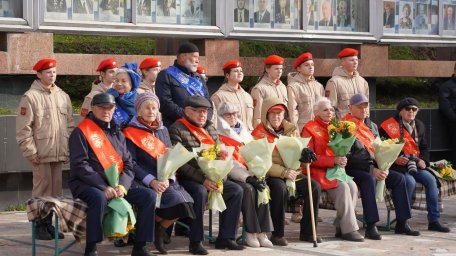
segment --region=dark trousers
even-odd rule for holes
[[[129,190],[127,195],[125,195],[125,199],[131,204],[136,206],[138,210],[136,218],[136,242],[150,242],[154,241],[155,207],[156,194],[154,190],[138,187],[140,188],[134,188]],[[95,242],[101,242],[103,239],[103,219],[108,202],[105,193],[97,188],[91,187],[80,193],[78,197],[86,203],[88,207],[87,211],[86,228],[86,243]]]
[[[362,170],[346,169],[347,174],[353,177],[360,190],[363,209],[364,220],[370,225],[379,221],[379,217],[376,199],[375,200],[376,182],[375,176],[366,171]],[[399,221],[403,221],[411,218],[411,213],[407,193],[406,184],[404,176],[397,172],[392,170],[390,170],[385,182],[386,188],[392,190],[392,198],[396,213],[396,219]]]
[[[252,233],[269,232],[273,230],[272,222],[270,214],[269,204],[262,204],[258,206],[258,194],[256,189],[250,184],[243,182],[237,181],[233,181],[237,184],[242,187],[243,191],[242,209],[243,221],[247,233]]]
[[[243,192],[240,186],[231,181],[225,181],[223,184],[223,193],[222,195],[227,208],[222,212],[220,218],[218,239],[235,239],[240,215]],[[203,222],[203,216],[208,197],[208,193],[205,187],[201,184],[193,181],[185,180],[179,180],[179,182],[192,197],[194,201],[193,206],[196,218],[192,222],[190,226],[190,237],[189,235],[190,242],[198,242],[203,241],[204,237]]]
[[[288,200],[288,192],[285,180],[277,177],[268,177],[266,180],[270,190],[271,199],[270,204],[271,217],[273,222],[274,230],[272,233],[274,236],[283,237],[284,235],[284,229],[285,211]],[[300,223],[300,236],[306,237],[312,234],[311,218],[309,194],[308,191],[307,176],[299,175],[300,180],[296,182],[296,186],[297,194],[304,200],[303,209],[303,216]],[[314,214],[315,221],[318,217],[319,200],[321,192],[321,187],[315,180],[311,180]]]
[[[449,135],[452,149],[449,161],[453,163],[456,163],[456,132],[455,134],[456,128],[456,121],[449,121],[448,119],[447,125],[448,131],[448,135]]]

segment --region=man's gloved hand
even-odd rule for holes
[[[260,181],[256,176],[250,176],[246,178],[246,183],[248,183],[252,185],[255,189],[261,192],[265,189],[266,185],[264,181]]]
[[[299,160],[300,162],[305,163],[309,163],[317,161],[317,159],[316,155],[313,151],[313,150],[309,148],[305,148],[302,150],[301,157]]]

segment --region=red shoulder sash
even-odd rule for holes
[[[146,152],[155,159],[162,155],[166,152],[166,145],[161,141],[150,133],[144,130],[133,127],[128,127],[123,130],[125,137],[132,141],[134,144]]]

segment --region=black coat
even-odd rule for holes
[[[425,128],[426,130],[424,123],[419,120],[415,119],[415,123],[416,129],[418,133],[418,146],[420,150],[420,156],[415,156],[425,161],[427,166],[429,165],[430,155],[429,148],[426,140],[425,133]],[[404,173],[407,172],[407,166],[401,166],[394,164],[391,167],[391,169]],[[381,137],[384,138],[390,138],[386,132],[383,128],[380,128],[379,132]],[[395,116],[396,121],[399,121],[399,116]],[[415,135],[413,132],[411,135],[413,138]],[[400,155],[404,155],[404,152],[401,152]]]
[[[68,183],[71,191],[74,197],[78,197],[81,192],[90,187],[95,187],[103,191],[109,185],[103,168],[82,132],[79,128],[75,128],[69,138],[70,164],[70,175]],[[94,121],[99,126],[100,126],[116,151],[123,160],[124,168],[119,180],[119,184],[124,186],[128,191],[134,178],[133,163],[130,154],[127,149],[125,138],[119,127],[112,121],[109,124],[110,127],[108,129],[108,123],[102,121],[95,118],[91,112],[87,117]]]
[[[456,120],[456,76],[453,75],[453,77],[441,85],[439,91],[439,108],[441,112],[445,117],[448,121],[455,122]]]
[[[371,172],[376,165],[374,157],[365,147],[363,143],[358,139],[356,139],[347,157],[347,169],[362,170],[367,172]],[[379,136],[377,125],[368,118],[366,118],[365,123],[375,137]]]
[[[191,96],[188,92],[177,80],[164,70],[162,70],[158,75],[156,81],[155,87],[156,93],[160,101],[160,111],[162,115],[163,120],[163,124],[168,127],[172,124],[178,119],[184,115],[183,109],[187,98]],[[190,72],[184,67],[180,65],[175,61],[174,66],[178,68],[187,74],[197,78],[203,83],[205,96],[211,103],[209,96],[208,90],[206,85],[204,79],[202,79],[198,73],[194,73]],[[213,107],[210,107],[208,114],[208,120],[212,120],[213,111]]]

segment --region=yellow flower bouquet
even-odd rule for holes
[[[211,145],[205,144],[201,144],[201,146],[197,148],[192,148],[197,157],[197,161],[199,166],[207,178],[214,182],[216,182],[221,191],[223,191],[223,180],[231,170],[233,167],[233,160],[232,155],[234,151],[234,147],[228,146],[223,145],[225,144],[215,144]],[[216,211],[223,212],[226,208],[221,192],[209,192],[208,197],[208,203],[209,209]]]
[[[452,167],[452,164],[446,160],[442,160],[435,162],[431,162],[429,168],[437,177],[447,181],[451,181],[455,180],[455,171]]]

